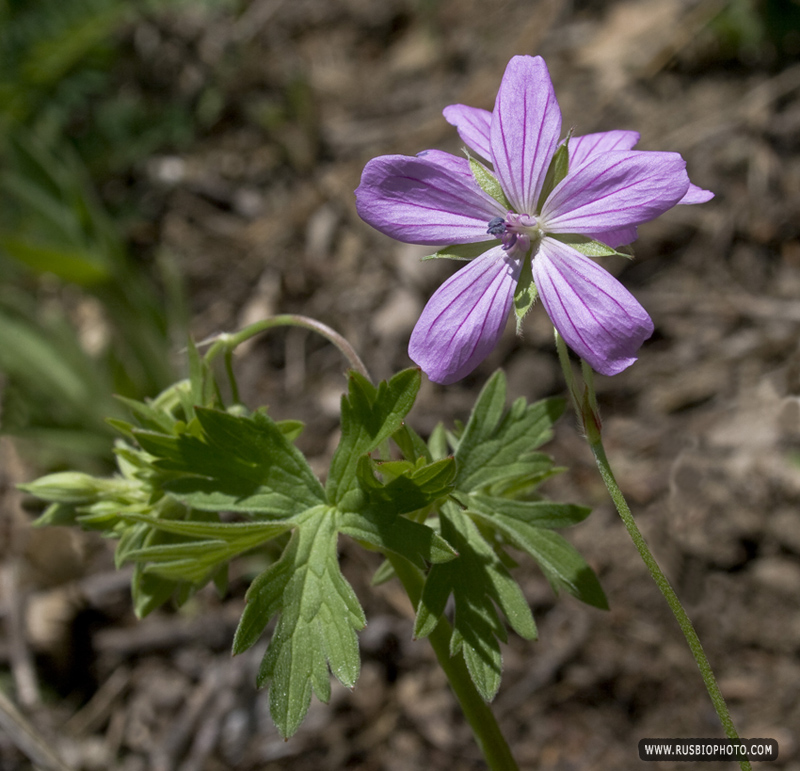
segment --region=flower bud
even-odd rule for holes
[[[98,479],[87,474],[78,472],[59,472],[42,477],[28,484],[19,485],[20,489],[46,501],[61,503],[90,503],[97,499],[98,494],[107,491],[110,480]]]

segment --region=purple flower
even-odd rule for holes
[[[443,112],[470,150],[487,163],[430,150],[413,157],[395,155],[375,158],[366,165],[356,195],[359,215],[379,231],[404,242],[444,247],[435,256],[471,259],[433,294],[416,325],[409,344],[409,355],[435,382],[449,384],[470,373],[498,343],[512,307],[519,322],[538,296],[556,329],[571,348],[600,374],[615,375],[635,362],[637,350],[653,331],[651,318],[625,287],[589,257],[608,255],[636,238],[636,228],[678,204],[702,203],[714,195],[689,183],[684,160],[677,153],[633,151],[640,135],[631,131],[612,131],[561,140],[561,115],[547,68],[542,57],[515,56],[508,64],[492,112],[462,105],[450,105]]]

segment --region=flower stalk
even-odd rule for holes
[[[452,630],[447,620],[443,616],[428,638],[443,671],[490,769],[494,771],[518,771],[518,766],[490,707],[481,697],[470,676],[463,658],[459,655],[451,656],[449,648]],[[387,552],[387,557],[414,607],[418,606],[422,593],[424,580],[419,570],[402,557]]]
[[[283,326],[290,326],[302,328],[318,333],[338,348],[354,370],[371,380],[368,370],[350,343],[340,334],[327,325],[310,317],[297,314],[281,314],[258,321],[233,334],[224,333],[203,342],[212,344],[204,356],[207,364],[224,352],[227,372],[231,375],[231,356],[234,349],[246,341],[268,330]],[[234,389],[234,396],[238,402],[238,394]],[[235,389],[235,380],[231,377],[232,384]]]
[[[601,426],[591,368],[582,361],[585,388],[581,397],[576,386],[565,343],[556,332],[556,340],[559,357],[577,416],[584,429],[588,444],[594,456],[602,479],[620,517],[651,577],[661,592],[681,629],[699,670],[707,691],[727,737],[733,741],[738,741],[739,736],[724,698],[720,690],[711,666],[693,624],[669,581],[658,564],[636,522],[613,473],[602,442]],[[738,762],[742,771],[751,771],[751,763],[743,758]]]

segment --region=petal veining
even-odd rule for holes
[[[564,244],[549,238],[544,238],[532,265],[534,279],[543,304],[552,322],[569,347],[599,373],[606,375],[617,374],[632,364],[641,345],[653,333],[653,324],[648,314],[626,288],[610,274],[591,260]]]
[[[420,244],[441,245],[489,240],[493,237],[486,233],[488,220],[505,213],[497,202],[481,190],[470,174],[468,162],[464,159],[437,151],[430,151],[432,158],[396,155],[382,156],[371,160],[364,169],[360,184],[356,191],[357,210],[362,219],[383,233],[403,242]]]
[[[446,120],[457,129],[459,136],[469,148],[477,153],[486,160],[491,161],[491,153],[490,134],[492,113],[490,111],[461,104],[447,106],[442,112]]]
[[[496,175],[512,206],[519,213],[534,214],[547,170],[558,143],[561,127],[561,113],[546,64],[541,57],[514,56],[508,64],[499,89],[491,123],[491,141],[492,159]]]
[[[572,137],[569,142],[569,162],[570,168],[575,169],[589,160],[603,153],[614,151],[629,151],[638,143],[640,136],[638,132],[622,130],[607,131]]]
[[[412,333],[409,344],[409,357],[419,365],[432,381],[443,384],[450,384],[466,376],[488,355],[498,342],[505,328],[520,270],[520,262],[509,257],[502,247],[494,247],[452,275],[432,296],[423,311]]]
[[[660,152],[614,151],[599,155],[568,174],[556,187],[543,206],[542,217],[549,232],[589,234],[634,226],[653,219],[674,206],[684,197],[690,186],[683,159],[678,153]]]
[[[637,239],[638,235],[636,226],[631,227],[615,229],[615,230],[600,231],[584,234],[614,249],[630,244]]]

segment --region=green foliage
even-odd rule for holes
[[[786,65],[796,60],[800,49],[800,7],[795,0],[727,0],[709,23],[709,29],[716,40],[716,58],[737,58],[750,66],[756,60],[768,61]]]
[[[240,404],[224,405],[208,361],[189,346],[190,376],[151,401],[122,400],[134,417],[131,422],[116,419],[118,474],[106,479],[69,471],[45,476],[23,488],[50,504],[37,522],[41,525],[77,525],[117,539],[116,562],[135,564],[132,588],[135,610],[143,616],[170,599],[180,605],[210,581],[226,587],[229,561],[258,549],[267,565],[246,591],[246,605],[232,645],[235,654],[251,648],[273,622],[274,627],[256,682],[269,686],[271,714],[283,736],[292,736],[303,720],[313,695],[325,702],[331,697],[330,675],[352,688],[360,670],[357,633],[367,623],[361,605],[340,569],[336,552],[341,534],[368,548],[405,559],[427,574],[415,624],[416,636],[430,635],[444,614],[451,595],[455,606],[450,654],[463,657],[480,694],[491,700],[500,685],[502,666],[500,643],[507,640],[505,623],[526,639],[537,635],[533,615],[509,569],[516,563],[505,550],[510,547],[532,555],[555,588],[563,588],[585,602],[605,608],[605,599],[594,575],[574,549],[552,529],[575,525],[589,514],[586,508],[543,500],[537,485],[558,471],[539,449],[564,407],[558,399],[528,405],[521,398],[506,410],[504,377],[498,372],[485,387],[467,424],[450,432],[437,428],[427,445],[405,421],[420,387],[420,371],[409,368],[377,386],[352,371],[342,403],[342,431],[324,487],[293,442],[302,427],[297,421],[275,422],[263,409],[252,412]],[[392,571],[382,567],[376,580],[390,580]]]
[[[124,245],[108,215],[94,196],[92,184],[78,157],[66,149],[57,156],[31,137],[6,142],[6,165],[0,169],[0,188],[4,205],[0,223],[0,269],[13,281],[0,290],[0,328],[5,344],[0,355],[0,368],[6,376],[6,390],[3,396],[3,430],[66,451],[92,455],[106,455],[110,435],[100,416],[120,414],[108,395],[114,392],[134,396],[160,391],[171,379],[169,329],[162,301],[148,279],[129,262]],[[108,342],[92,355],[84,349],[60,302],[52,302],[46,315],[37,305],[33,293],[26,292],[35,276],[46,276],[51,288],[54,279],[80,287],[93,301],[107,334]]]
[[[581,522],[590,511],[583,507],[543,500],[535,488],[557,471],[550,458],[536,450],[551,437],[553,423],[564,410],[563,400],[549,399],[530,405],[520,398],[506,410],[506,380],[500,371],[489,380],[478,399],[466,427],[458,435],[449,435],[457,467],[453,493],[440,510],[440,532],[459,554],[458,560],[431,567],[417,614],[414,633],[422,638],[434,630],[451,594],[455,603],[451,651],[461,651],[474,682],[486,700],[493,698],[500,684],[501,664],[500,644],[507,635],[496,609],[501,609],[511,627],[523,637],[533,638],[536,632],[532,614],[506,566],[514,563],[505,550],[509,546],[530,554],[537,562],[555,590],[562,588],[586,603],[606,609],[607,602],[594,572],[564,538],[551,530]],[[441,445],[434,454],[441,455]]]
[[[24,2],[0,2],[0,131],[4,135],[24,125],[49,143],[66,132],[76,117],[83,118],[85,139],[81,144],[84,150],[95,159],[100,159],[98,151],[105,154],[104,167],[134,161],[153,149],[153,138],[173,139],[179,136],[175,129],[192,132],[193,116],[166,104],[161,111],[151,109],[134,92],[122,93],[115,80],[122,53],[119,33],[125,26],[177,4],[179,0],[143,0],[134,4],[123,0],[28,0]],[[85,122],[87,112],[92,112],[93,121]]]
[[[0,295],[0,331],[6,344],[0,362],[4,378],[3,431],[34,441],[43,465],[62,464],[76,455],[107,458],[110,434],[97,415],[122,415],[107,395],[114,392],[137,398],[160,391],[173,379],[170,360],[171,336],[184,322],[180,311],[182,300],[177,283],[164,281],[165,292],[131,260],[119,229],[96,194],[97,178],[105,182],[111,172],[124,172],[158,148],[175,147],[195,135],[195,116],[186,104],[159,104],[134,88],[120,88],[124,61],[123,31],[142,19],[176,5],[180,0],[69,0],[0,1],[0,235],[0,265],[6,290]],[[105,343],[86,350],[71,319],[90,303],[100,317]],[[33,302],[46,286],[48,309],[45,313]]]

